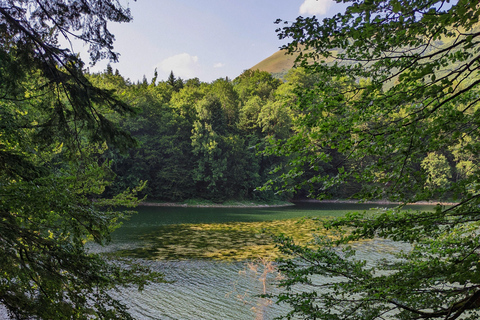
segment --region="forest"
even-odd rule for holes
[[[277,285],[285,290],[273,298],[292,307],[285,318],[324,319],[478,319],[480,312],[480,186],[478,182],[480,147],[480,7],[476,1],[371,0],[351,1],[345,11],[330,18],[298,17],[294,22],[277,20],[279,38],[291,41],[283,49],[289,53],[298,53],[297,66],[280,79],[262,71],[248,70],[233,80],[219,79],[211,83],[176,78],[173,71],[165,82],[156,78],[133,84],[110,67],[101,74],[89,74],[79,55],[59,45],[58,36],[76,38],[88,44],[92,64],[102,59],[119,60],[113,49],[114,36],[107,30],[107,21],[131,22],[131,11],[113,0],[72,1],[52,0],[22,1],[0,0],[0,186],[0,303],[14,319],[133,319],[125,305],[110,292],[134,287],[140,290],[152,282],[163,282],[163,275],[136,261],[111,261],[88,250],[87,243],[107,244],[120,221],[132,212],[124,210],[144,199],[171,201],[204,199],[220,203],[230,199],[272,200],[276,198],[327,197],[396,201],[399,205],[374,214],[353,212],[339,218],[318,221],[318,227],[336,231],[336,237],[318,236],[306,247],[281,234],[275,241],[287,258],[275,262],[283,276]],[[367,261],[357,258],[354,244],[379,241],[404,244],[410,249],[390,252],[392,258]],[[446,207],[440,203],[431,210],[403,210],[406,203],[447,201],[454,203]]]
[[[111,161],[111,167],[116,177],[110,189],[113,193],[136,186],[141,181],[148,181],[143,193],[150,200],[172,201],[176,202],[191,199],[202,199],[218,202],[232,199],[266,201],[278,198],[273,191],[256,189],[270,179],[272,171],[285,165],[283,157],[261,154],[271,141],[284,139],[291,136],[293,112],[291,106],[295,103],[294,92],[296,86],[308,86],[312,82],[311,77],[301,70],[292,70],[282,81],[265,72],[247,70],[234,80],[219,79],[210,83],[202,82],[196,78],[185,81],[175,77],[173,71],[167,80],[158,82],[156,74],[150,82],[145,77],[143,82],[131,83],[109,67],[104,73],[91,75],[91,80],[95,85],[114,91],[119,98],[136,109],[137,114],[131,117],[118,119],[121,128],[131,133],[138,143],[126,153],[109,150],[103,155]]]
[[[257,70],[247,70],[233,80],[221,78],[209,83],[203,82],[197,78],[185,80],[175,77],[173,70],[167,80],[159,81],[155,72],[153,79],[134,83],[123,77],[109,65],[104,72],[88,75],[95,86],[113,91],[117,97],[135,109],[135,116],[116,118],[122,129],[131,134],[138,144],[123,153],[114,148],[106,151],[101,157],[111,162],[111,169],[115,176],[105,195],[110,196],[128,188],[133,188],[145,181],[147,185],[140,194],[148,200],[179,202],[191,199],[200,199],[220,203],[229,200],[250,200],[262,202],[275,200],[304,199],[310,197],[350,198],[362,190],[362,186],[352,179],[345,185],[328,187],[313,182],[313,174],[334,177],[342,170],[354,164],[343,154],[332,151],[329,159],[316,159],[316,163],[300,165],[290,162],[298,153],[291,149],[288,154],[274,151],[276,147],[299,132],[300,128],[294,123],[305,115],[312,117],[311,110],[299,110],[297,92],[313,89],[319,76],[302,68],[294,68],[277,78],[266,72]],[[446,186],[465,177],[471,172],[475,157],[464,149],[460,143],[441,151],[424,153],[414,166],[429,177],[424,182],[425,188]],[[337,80],[338,88],[349,86],[345,81]],[[295,173],[288,172],[295,167]]]
[[[308,86],[311,81],[304,71],[298,70],[289,73],[284,82],[265,72],[247,70],[234,80],[219,79],[210,83],[202,82],[196,78],[187,80],[177,79],[172,72],[167,80],[158,82],[156,74],[150,82],[145,77],[143,82],[131,83],[109,67],[104,73],[91,75],[91,80],[95,85],[114,91],[119,98],[136,109],[137,114],[133,117],[118,119],[122,129],[131,133],[138,143],[126,153],[109,150],[104,156],[112,161],[112,171],[117,175],[110,190],[114,193],[135,186],[142,181],[148,181],[143,194],[150,200],[171,201],[175,202],[191,199],[202,199],[218,202],[232,199],[266,201],[278,198],[272,191],[261,191],[256,189],[270,179],[269,173],[286,162],[280,156],[262,154],[269,141],[287,138],[291,134],[293,112],[290,107],[294,102],[294,89],[296,85]]]

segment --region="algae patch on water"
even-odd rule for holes
[[[314,234],[321,235],[327,234],[318,221],[313,219],[303,218],[301,219],[294,219],[258,222],[239,222],[208,224],[184,224],[159,227],[155,232],[141,237],[143,246],[139,248],[117,251],[115,255],[157,260],[186,259],[242,260],[246,260],[262,258],[274,259],[279,256],[279,251],[275,246],[273,236],[281,234],[293,237],[296,242],[305,244],[313,240]]]

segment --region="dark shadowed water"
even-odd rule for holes
[[[210,223],[246,222],[269,221],[305,217],[337,217],[342,216],[349,212],[360,212],[372,210],[380,210],[387,207],[394,207],[391,205],[340,203],[321,203],[301,202],[292,206],[280,207],[236,208],[176,207],[156,207],[142,206],[137,208],[138,213],[133,215],[130,219],[124,222],[121,228],[114,232],[113,236],[114,242],[129,241],[133,241],[138,240],[139,236],[152,232],[165,225]],[[423,210],[430,210],[433,206],[425,205],[411,205],[404,209]]]

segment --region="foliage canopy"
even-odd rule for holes
[[[134,145],[133,139],[113,122],[113,114],[126,115],[134,110],[110,91],[94,87],[84,74],[82,61],[72,51],[58,46],[59,37],[80,39],[90,45],[91,60],[95,62],[102,58],[117,59],[117,54],[113,52],[113,35],[108,32],[107,21],[127,22],[131,19],[129,11],[121,7],[117,1],[104,0],[86,1],[53,1],[1,0],[0,5],[0,271],[0,305],[6,308],[10,316],[19,319],[34,317],[40,319],[131,319],[125,306],[113,298],[111,292],[121,286],[137,285],[140,289],[150,280],[158,280],[162,277],[141,266],[109,262],[99,255],[88,252],[86,242],[90,240],[102,244],[108,241],[111,232],[128,212],[118,212],[117,205],[135,205],[134,191],[121,193],[110,199],[98,199],[112,179],[109,163],[101,157],[109,146],[126,147]]]
[[[280,284],[289,289],[278,298],[294,307],[287,318],[297,315],[310,319],[477,319],[480,313],[479,247],[480,203],[478,178],[480,108],[479,101],[480,38],[479,25],[480,7],[476,1],[362,0],[350,2],[346,11],[321,21],[314,17],[300,17],[292,23],[279,21],[279,37],[292,40],[285,48],[291,53],[301,51],[297,63],[319,77],[317,82],[311,90],[299,90],[298,117],[295,123],[297,134],[292,138],[276,143],[271,149],[278,154],[295,155],[291,171],[282,177],[287,183],[291,177],[303,177],[304,184],[312,185],[312,193],[320,197],[337,184],[359,182],[365,187],[358,196],[365,200],[386,199],[403,203],[453,199],[456,205],[446,207],[438,205],[433,212],[401,211],[402,205],[373,216],[357,213],[326,224],[343,232],[339,239],[318,238],[315,249],[296,245],[292,239],[280,238],[281,248],[295,258],[283,262],[281,268],[287,278]],[[348,244],[352,241],[379,238],[395,241],[391,245],[403,244],[404,251],[398,250],[382,261],[362,261]],[[325,162],[329,162],[335,171],[311,173]],[[452,173],[446,169],[448,165],[456,170]],[[306,285],[300,291],[296,284]],[[333,157],[338,152],[344,157]]]

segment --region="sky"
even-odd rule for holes
[[[249,68],[278,51],[280,46],[286,42],[279,40],[275,31],[278,26],[273,22],[278,19],[293,21],[298,15],[307,16],[315,15],[320,18],[333,15],[341,10],[341,6],[332,0],[172,0],[122,0],[121,3],[130,8],[133,16],[133,22],[121,24],[113,23],[108,28],[116,36],[115,51],[120,53],[120,62],[111,64],[113,70],[118,69],[120,74],[134,82],[142,80],[144,75],[151,81],[156,68],[158,73],[158,80],[166,80],[171,71],[177,76],[185,80],[196,77],[205,82],[227,77],[233,79]],[[103,61],[90,68],[91,73],[104,70],[108,61]],[[76,48],[82,57],[87,57],[86,47]]]

